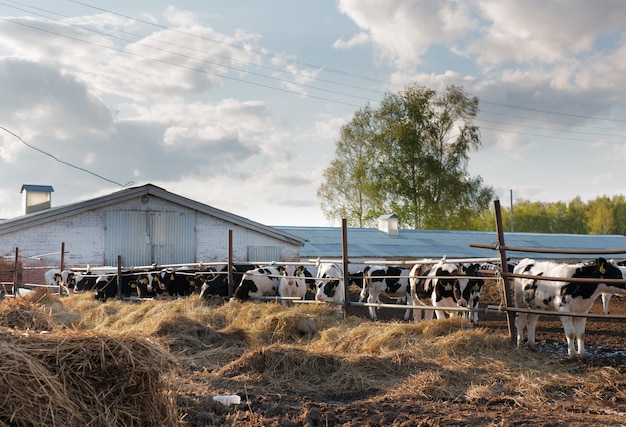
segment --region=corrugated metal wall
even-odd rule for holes
[[[196,246],[196,238],[195,233],[196,217],[195,213],[132,211],[106,211],[105,216],[105,263],[109,265],[115,265],[118,255],[122,255],[122,264],[126,267],[153,264],[151,263],[166,264],[188,263],[195,262]]]
[[[281,261],[281,246],[247,246],[247,260],[250,262],[262,262]]]

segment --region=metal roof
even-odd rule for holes
[[[470,247],[470,243],[495,246],[497,238],[496,232],[442,230],[422,230],[400,229],[397,235],[389,235],[376,229],[347,228],[348,257],[353,258],[379,258],[383,259],[394,258],[406,259],[439,258],[445,256],[449,258],[482,258],[499,257],[499,252],[495,250]],[[557,249],[592,250],[623,250],[624,254],[605,256],[609,258],[626,258],[626,235],[590,235],[505,232],[504,239],[506,247]],[[305,244],[300,253],[302,258],[336,258],[342,256],[342,229],[338,227],[310,227],[285,226],[277,228],[305,239]],[[521,258],[528,257],[535,258],[562,259],[583,258],[583,255],[549,254],[507,251],[507,256],[511,258]]]
[[[45,192],[54,192],[54,190],[52,186],[46,185],[37,185],[24,184],[21,188],[20,193],[24,192],[24,191]]]
[[[245,218],[184,197],[167,191],[151,184],[124,189],[104,196],[62,206],[55,207],[9,219],[0,222],[0,235],[10,232],[18,231],[27,227],[31,227],[54,221],[92,210],[105,207],[109,205],[126,201],[139,197],[148,196],[154,196],[222,220],[247,229],[252,230],[295,245],[304,245],[303,239],[286,231],[258,223]]]

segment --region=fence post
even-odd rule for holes
[[[117,255],[117,295],[118,299],[122,300],[122,266],[121,255]]]
[[[228,271],[227,275],[228,289],[228,299],[232,298],[234,289],[234,282],[233,269],[234,265],[233,260],[233,233],[232,229],[228,229]]]
[[[60,271],[63,272],[64,268],[64,260],[65,248],[65,244],[63,241],[61,244],[61,254],[60,267]]]
[[[500,206],[500,202],[496,199],[494,202],[497,236],[498,236],[498,249],[500,256],[500,260],[502,272],[503,285],[505,304],[507,308],[513,307],[509,278],[508,265],[507,261],[506,248],[504,238],[504,234],[502,226],[502,219]],[[509,333],[511,341],[515,344],[515,314],[507,310],[506,313]]]
[[[14,267],[13,272],[13,295],[17,297],[19,284],[18,283],[18,274],[19,252],[19,248],[17,247],[16,246],[15,251]]]
[[[347,226],[347,221],[344,217],[342,220],[342,252],[343,272],[344,294],[344,308],[343,306],[344,317],[349,316],[349,311],[350,305],[348,287],[349,284],[348,257]]]

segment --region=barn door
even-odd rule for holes
[[[195,213],[136,211],[106,211],[105,216],[105,264],[114,266],[118,255],[122,255],[122,264],[127,267],[149,265],[154,263],[161,264],[173,264],[194,262],[196,250],[195,227]]]

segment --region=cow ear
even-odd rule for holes
[[[603,274],[604,274],[607,272],[608,268],[608,263],[606,259],[602,258],[598,258],[597,261],[598,268],[600,273]]]

